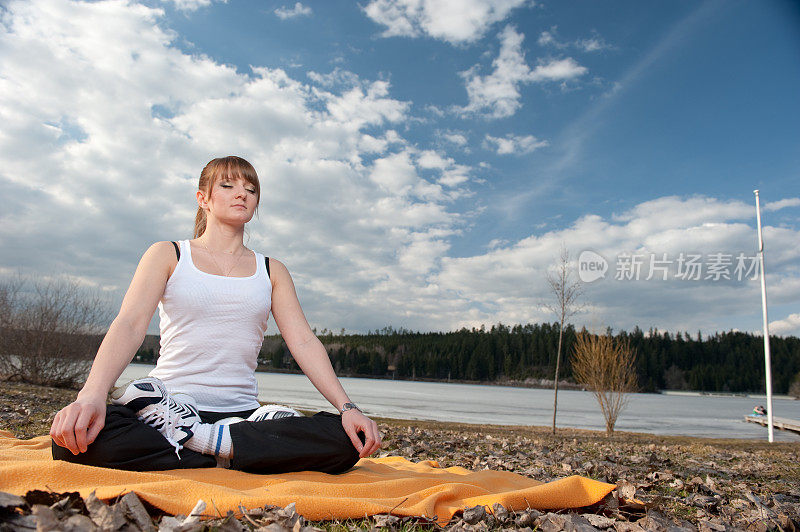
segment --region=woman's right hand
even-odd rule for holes
[[[178,265],[174,247],[170,241],[162,241],[151,245],[142,257],[123,301],[119,312],[102,341],[83,389],[78,395],[77,399],[56,414],[49,433],[56,444],[69,450],[76,455],[85,451],[104,426],[105,422],[107,392],[119,377],[144,339],[148,325],[164,292],[172,267]]]
[[[97,397],[81,398],[79,393],[78,398],[72,403],[66,406],[55,415],[50,432],[51,437],[57,445],[67,448],[75,455],[86,451],[88,447],[95,439],[105,423],[106,405],[105,396]]]

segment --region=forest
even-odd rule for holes
[[[335,333],[326,329],[314,331],[325,347],[338,375],[401,379],[536,384],[553,378],[558,337],[558,323],[511,325],[500,324],[450,332],[417,332],[389,327],[363,334]],[[637,327],[631,332],[606,330],[608,334],[629,340],[636,353],[636,363],[640,391],[683,390],[742,393],[765,391],[764,345],[763,337],[736,331],[718,332],[713,335],[662,332],[654,329],[645,332]],[[770,336],[774,393],[800,395],[800,338]],[[280,335],[265,337],[259,357],[259,369],[267,371],[300,371]],[[571,325],[564,328],[564,347],[560,373],[565,381],[572,381],[570,358],[577,331]],[[155,341],[145,341],[133,361],[154,363],[157,355],[157,336]]]

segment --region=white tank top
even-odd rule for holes
[[[266,329],[271,305],[271,283],[266,269],[264,256],[255,252],[257,268],[255,274],[249,277],[228,277],[201,272],[193,263],[189,240],[182,240],[180,244],[180,256],[177,266],[167,282],[164,294],[158,305],[160,321],[160,354],[156,366],[149,374],[162,380],[170,393],[187,393],[193,397],[201,411],[230,412],[258,408],[257,385],[254,372]]]

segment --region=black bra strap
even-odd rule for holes
[[[178,261],[179,259],[180,261],[180,251],[178,245],[175,241],[172,241],[172,243],[175,249]]]
[[[269,257],[266,257],[265,255],[265,263],[268,276],[269,277],[271,281],[269,262]]]

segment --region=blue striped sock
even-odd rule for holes
[[[201,453],[229,459],[233,454],[232,440],[230,434],[230,429],[228,424],[220,424],[198,423],[192,429],[194,436],[183,445],[187,448]]]

